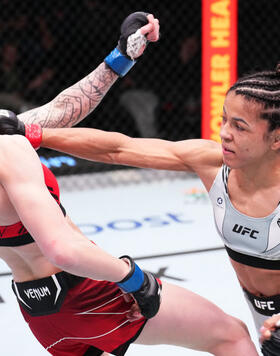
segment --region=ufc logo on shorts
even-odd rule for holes
[[[272,301],[261,301],[254,299],[254,302],[257,308],[259,309],[266,310],[266,309],[269,310],[275,310],[275,308],[273,306],[274,302]]]
[[[254,236],[259,233],[259,231],[250,229],[251,228],[246,227],[241,225],[235,224],[232,231],[234,232],[242,235],[249,234],[250,237],[254,239],[257,239],[257,236]]]

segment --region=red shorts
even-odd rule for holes
[[[101,355],[104,350],[119,356],[124,355],[130,343],[138,337],[147,320],[143,318],[133,322],[127,321],[126,314],[133,302],[125,302],[122,293],[115,283],[79,278],[79,280],[69,287],[64,285],[65,276],[69,279],[78,278],[62,272],[40,280],[13,284],[13,288],[20,304],[22,313],[32,332],[45,349],[53,355],[64,356]],[[46,315],[32,316],[28,310],[33,308],[33,301],[43,310],[48,303],[43,301],[51,297],[52,294],[55,299],[55,303],[60,299],[59,305],[54,312],[47,312]],[[49,282],[53,278],[57,288],[54,292],[49,284],[42,284],[41,280]],[[66,290],[62,299],[57,295],[63,295],[62,290]],[[38,306],[34,307],[39,310]]]

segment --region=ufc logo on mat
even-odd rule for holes
[[[232,231],[236,233],[238,233],[242,235],[249,234],[250,237],[254,239],[257,239],[256,233],[257,234],[259,233],[259,231],[250,229],[251,228],[246,227],[241,225],[235,224]]]
[[[275,308],[273,306],[274,302],[272,301],[261,301],[254,299],[254,302],[257,308],[259,309],[266,310],[266,309],[269,310],[275,310]]]

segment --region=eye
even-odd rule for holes
[[[238,131],[244,131],[245,129],[237,123],[236,122],[235,126]]]

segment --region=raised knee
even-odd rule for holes
[[[229,352],[237,352],[243,348],[245,344],[250,345],[252,343],[247,327],[240,319],[226,315],[223,321],[219,323],[216,327],[215,334],[215,342],[213,346],[210,351],[213,355],[226,355],[228,350],[232,350]]]

